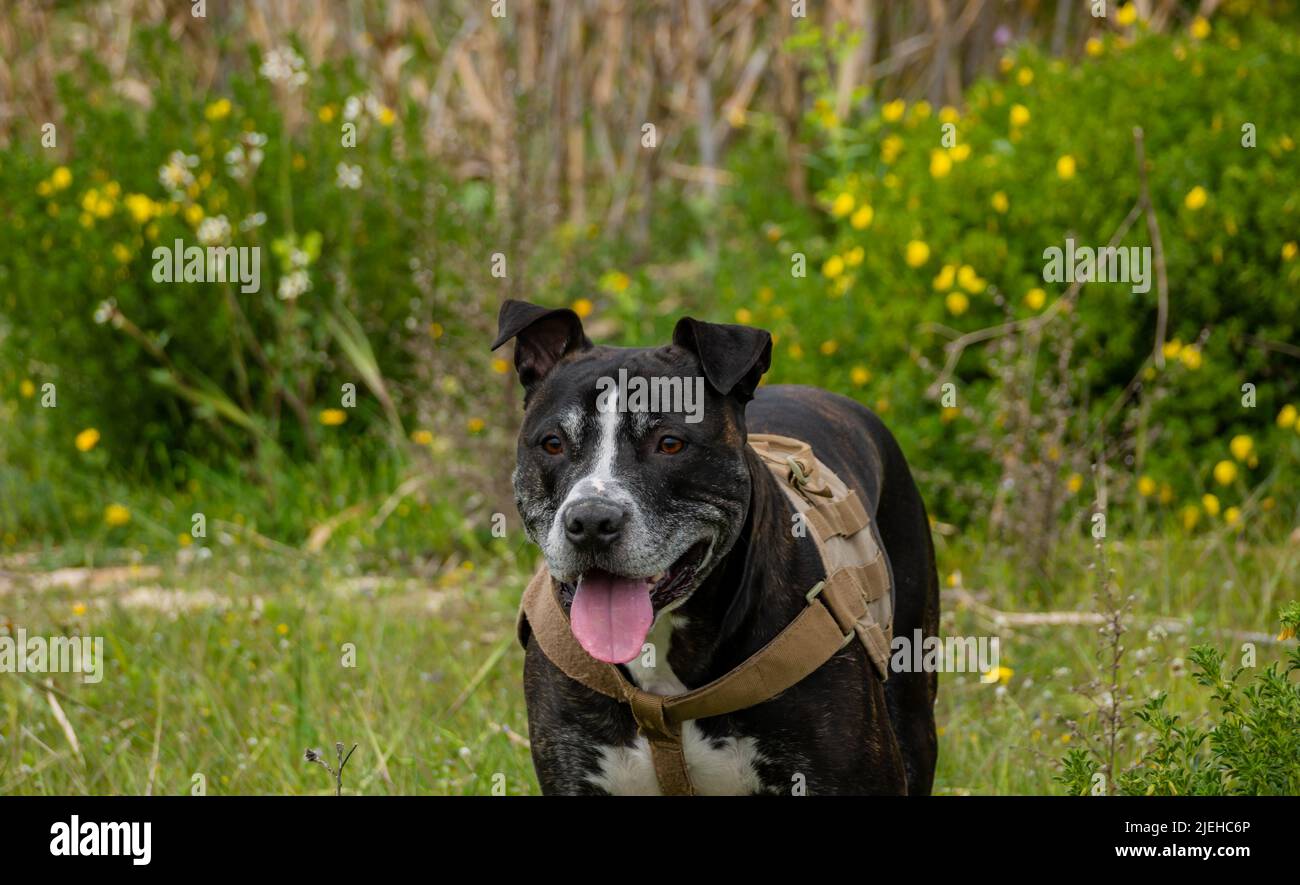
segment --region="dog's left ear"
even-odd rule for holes
[[[517,337],[514,356],[515,367],[520,380],[527,391],[546,376],[563,357],[572,351],[589,349],[592,345],[583,329],[581,321],[575,312],[567,308],[551,309],[513,299],[504,301],[499,313],[497,337],[489,349],[494,350]]]
[[[771,335],[765,330],[740,325],[708,323],[685,316],[676,324],[673,334],[673,343],[696,354],[700,359],[705,376],[710,385],[723,395],[734,395],[743,403],[752,398],[760,379],[770,366],[772,346]]]

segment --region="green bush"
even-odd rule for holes
[[[1072,236],[1078,245],[1105,246],[1141,193],[1132,130],[1143,127],[1152,203],[1162,232],[1170,302],[1165,368],[1150,363],[1156,335],[1157,285],[1140,295],[1123,283],[1085,285],[1072,314],[1058,318],[1056,347],[1070,346],[1069,402],[1062,404],[1085,461],[1094,455],[1084,443],[1132,379],[1143,385],[1125,405],[1147,406],[1143,473],[1162,491],[1168,519],[1189,502],[1205,526],[1205,512],[1244,503],[1246,489],[1277,468],[1279,486],[1296,482],[1297,437],[1283,410],[1300,392],[1294,356],[1283,353],[1300,337],[1300,256],[1296,255],[1300,187],[1299,96],[1274,87],[1300,78],[1300,38],[1263,22],[1238,35],[1226,23],[1205,41],[1184,35],[1098,40],[1078,66],[1045,58],[1029,47],[1003,61],[1003,78],[974,85],[962,110],[888,101],[860,120],[835,121],[828,99],[816,105],[808,124],[822,131],[824,147],[811,161],[825,214],[815,223],[774,199],[771,173],[743,150],[736,155],[738,227],[770,235],[730,244],[737,257],[722,260],[713,317],[764,325],[779,335],[771,380],[830,385],[882,410],[923,472],[943,518],[963,519],[974,505],[953,494],[976,477],[987,491],[999,474],[998,349],[971,346],[956,367],[959,412],[944,411],[932,388],[944,363],[944,346],[957,335],[1053,311],[1068,286],[1044,282],[1044,250]],[[1219,488],[1211,476],[1234,436],[1251,436],[1252,450],[1231,488]],[[1111,420],[1115,467],[1136,445],[1137,429]],[[1123,244],[1149,245],[1145,218],[1139,216]],[[796,252],[807,256],[807,277],[790,273]],[[1255,385],[1256,407],[1243,408],[1243,384]],[[1256,147],[1242,147],[1245,123],[1255,126]],[[955,142],[943,147],[944,123],[953,123]],[[1036,412],[1050,405],[1030,386]],[[1061,456],[1060,470],[1085,470]],[[1200,498],[1216,492],[1206,511]]]
[[[1116,786],[1124,795],[1296,795],[1300,790],[1300,684],[1291,677],[1300,670],[1300,648],[1290,648],[1285,667],[1274,663],[1250,681],[1241,680],[1246,668],[1240,666],[1223,676],[1224,654],[1211,646],[1197,646],[1190,652],[1197,684],[1209,690],[1215,721],[1207,730],[1182,721],[1180,716],[1167,712],[1165,694],[1155,695],[1134,715],[1152,731],[1140,762],[1119,775]],[[1059,780],[1072,795],[1085,795],[1092,791],[1100,764],[1087,750],[1076,748],[1065,755]],[[1294,637],[1300,625],[1300,603],[1290,603],[1281,614],[1284,636]]]

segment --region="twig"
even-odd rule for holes
[[[1144,133],[1139,125],[1133,129],[1140,184],[1140,192],[1139,203],[1143,206],[1146,216],[1149,235],[1152,243],[1153,257],[1157,278],[1158,308],[1156,336],[1154,348],[1155,363],[1158,368],[1164,369],[1164,353],[1168,316],[1168,290],[1166,268],[1160,228],[1149,191],[1144,146]]]

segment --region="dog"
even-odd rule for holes
[[[791,531],[792,505],[747,441],[750,431],[802,439],[857,494],[874,522],[893,576],[895,636],[936,636],[939,616],[938,580],[926,508],[898,444],[876,414],[851,399],[812,387],[758,384],[771,363],[772,339],[763,329],[682,318],[665,347],[629,348],[593,345],[575,312],[509,300],[501,307],[495,349],[514,340],[514,366],[525,393],[513,481],[517,507],[528,537],[541,549],[575,637],[591,657],[616,665],[640,689],[660,695],[682,694],[728,672],[768,643],[806,607],[805,593],[826,575],[814,541]],[[690,777],[698,794],[929,794],[938,753],[934,719],[937,673],[893,672],[882,682],[858,642],[850,642],[809,676],[773,698],[733,713],[683,723],[681,740]],[[532,636],[525,650],[524,685],[533,762],[543,794],[659,794],[650,749],[627,706],[570,678],[548,659]],[[663,390],[703,389],[703,408],[639,410],[619,401],[618,379],[681,379]],[[653,666],[645,666],[638,655],[648,641],[657,651]]]

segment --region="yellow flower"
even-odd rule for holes
[[[1226,525],[1233,526],[1237,525],[1240,520],[1241,512],[1239,508],[1235,506],[1227,508],[1224,512],[1224,518]]]
[[[130,511],[125,506],[115,503],[110,505],[105,509],[104,516],[105,523],[110,527],[119,527],[124,525],[130,521],[131,517]]]
[[[965,312],[969,305],[969,300],[965,293],[959,291],[955,291],[948,294],[945,300],[945,304],[949,312],[955,316],[959,316]]]
[[[832,339],[821,342],[819,349],[821,353],[826,356],[832,356],[838,349],[838,342]]]
[[[753,318],[752,313],[749,309],[743,307],[736,310],[735,315],[736,322],[742,324],[750,324]]]
[[[1149,497],[1156,492],[1157,486],[1154,480],[1150,477],[1145,475],[1139,478],[1137,486],[1139,494],[1143,497]]]
[[[1067,480],[1067,489],[1072,494],[1078,493],[1083,488],[1083,477],[1078,473],[1072,473]]]
[[[1004,56],[999,61],[999,70],[1003,73],[1008,73],[1013,68],[1015,63],[1012,58]]]
[[[854,384],[858,386],[863,386],[869,382],[872,376],[870,371],[862,366],[858,365],[853,367],[850,374],[851,379]]]
[[[348,419],[345,410],[332,408],[321,411],[318,417],[319,422],[325,426],[337,426],[342,424]]]
[[[896,135],[890,135],[883,140],[881,144],[881,152],[883,161],[887,164],[892,164],[897,158],[904,146],[902,138]]]
[[[765,304],[770,303],[774,297],[774,292],[770,286],[762,286],[758,291],[757,296],[759,301]]]
[[[940,414],[941,422],[946,424],[950,423],[960,415],[960,410],[956,407],[944,407]]]
[[[1046,292],[1041,288],[1035,288],[1028,291],[1024,298],[1026,305],[1033,310],[1039,310],[1044,306],[1046,298]]]
[[[1300,246],[1294,241],[1289,241],[1282,246],[1281,255],[1284,261],[1292,261],[1300,250]]]
[[[871,225],[874,215],[874,211],[872,207],[864,204],[854,211],[850,219],[850,223],[853,228],[857,230],[861,230],[865,229]]]
[[[919,100],[913,107],[913,118],[916,120],[922,120],[926,119],[930,116],[932,108],[929,102],[924,100]]]
[[[864,259],[865,255],[865,249],[861,246],[857,246],[845,253],[844,257],[847,266],[851,267],[855,267],[860,265]]]
[[[1002,190],[994,193],[991,199],[991,205],[994,210],[1000,214],[1005,214],[1009,208],[1009,201],[1007,196]]]
[[[939,121],[943,123],[955,123],[960,119],[960,115],[957,109],[951,106],[943,106],[938,114]]]
[[[387,106],[383,106],[380,110],[378,115],[378,119],[381,125],[387,127],[391,126],[396,121],[395,112]]]
[[[333,121],[336,114],[336,110],[332,104],[326,104],[318,109],[318,119],[323,123],[327,124]]]
[[[987,282],[978,276],[970,265],[962,265],[957,273],[957,283],[968,292],[972,294],[977,294],[983,291],[987,288]]]
[[[20,382],[19,389],[20,395],[24,398],[30,398],[35,395],[36,388],[33,382],[29,379],[24,379]]]
[[[1164,345],[1163,352],[1164,357],[1171,360],[1178,358],[1183,346],[1179,339],[1174,339],[1169,341]]]
[[[504,374],[509,371],[509,363],[504,359],[498,357],[493,359],[491,362],[491,367],[493,371],[499,374]]]
[[[276,626],[276,633],[281,636],[286,636],[289,632],[289,628],[287,624],[281,623]]]
[[[1235,435],[1230,442],[1229,448],[1236,460],[1241,461],[1245,461],[1251,454],[1253,450],[1253,438],[1248,435]]]
[[[160,214],[162,210],[161,205],[145,195],[139,194],[129,194],[124,201],[124,205],[134,221],[138,224],[145,224]]]
[[[1011,107],[1009,115],[1010,123],[1016,127],[1027,125],[1031,117],[1030,112],[1026,106],[1017,103]]]
[[[1281,409],[1276,419],[1277,425],[1283,429],[1290,428],[1295,425],[1300,414],[1295,406],[1291,404],[1286,404]]]
[[[1023,67],[1017,72],[1017,81],[1020,86],[1029,86],[1034,80],[1034,73],[1032,69]]]
[[[1211,34],[1211,26],[1207,19],[1198,15],[1193,20],[1190,28],[1190,32],[1193,37],[1198,40],[1204,40]]]
[[[945,150],[932,150],[929,170],[932,177],[938,179],[945,177],[950,173],[953,163],[951,158]]]
[[[1092,57],[1098,57],[1104,52],[1104,45],[1102,40],[1095,37],[1090,37],[1085,44],[1085,52]]]
[[[1225,486],[1229,485],[1236,479],[1238,471],[1235,463],[1228,460],[1221,460],[1214,466],[1213,473],[1215,479],[1220,485]]]
[[[43,180],[37,183],[36,191],[38,195],[44,197],[49,195],[52,191],[52,187],[49,181]]]
[[[59,166],[54,170],[49,179],[51,188],[56,191],[65,189],[71,185],[73,178],[69,169],[65,166]]]
[[[586,318],[593,312],[593,304],[588,298],[579,298],[572,303],[571,308],[580,318]]]
[[[930,247],[924,241],[918,240],[911,240],[906,244],[905,257],[906,263],[913,268],[917,268],[925,264],[928,260],[930,256]]]
[[[1206,513],[1211,517],[1219,515],[1220,510],[1220,504],[1219,499],[1214,495],[1208,493],[1202,496],[1202,505]]]
[[[444,328],[441,323],[433,322],[429,324],[428,330],[431,337],[436,340],[442,338],[444,333]]]
[[[1198,347],[1191,345],[1183,347],[1179,356],[1181,362],[1190,370],[1194,371],[1200,368],[1203,362],[1201,353]]]
[[[132,254],[129,248],[125,244],[117,243],[112,248],[112,252],[115,259],[122,264],[126,264],[131,260]]]
[[[803,355],[803,350],[800,344],[794,343],[787,348],[788,355],[793,359],[802,359]]]
[[[980,679],[983,684],[998,684],[1007,685],[1014,675],[1014,670],[1004,666],[999,666],[985,672]]]
[[[844,270],[845,264],[843,259],[838,255],[834,255],[827,259],[823,265],[822,270],[823,274],[829,279],[833,279],[839,276]]]
[[[888,122],[895,122],[902,118],[906,108],[905,100],[900,99],[884,104],[882,111],[882,118]]]
[[[1169,483],[1165,482],[1161,483],[1158,497],[1161,504],[1169,504],[1173,499],[1173,491],[1172,487]]]
[[[87,611],[87,606],[83,603],[79,602],[73,605],[72,609],[73,615],[79,617],[85,615]]]
[[[956,269],[954,265],[945,264],[934,278],[932,282],[935,289],[940,291],[953,288],[954,283],[955,271]]]
[[[230,114],[232,107],[231,103],[227,98],[222,98],[207,105],[205,109],[205,116],[208,120],[213,121],[224,119]]]
[[[1118,11],[1117,16],[1117,20],[1120,25],[1127,26],[1132,25],[1137,19],[1137,10],[1132,2],[1123,5]]]
[[[1183,507],[1180,511],[1180,518],[1185,531],[1191,531],[1199,521],[1200,513],[1198,509],[1195,505],[1189,504]]]
[[[77,434],[74,441],[76,448],[82,452],[88,452],[94,448],[100,440],[101,436],[98,430],[94,428],[87,428]]]
[[[853,210],[855,203],[854,197],[846,191],[836,196],[831,207],[831,213],[834,217],[839,218],[846,216]]]
[[[963,143],[954,146],[947,151],[955,162],[963,162],[970,156],[971,148],[969,144]]]
[[[480,433],[485,427],[485,423],[483,419],[476,417],[468,419],[466,427],[470,433],[475,434]]]
[[[425,446],[431,445],[433,441],[433,435],[429,430],[423,429],[419,429],[412,432],[411,439],[416,445]]]
[[[1076,161],[1072,155],[1064,155],[1058,159],[1056,166],[1056,170],[1059,177],[1064,180],[1070,180],[1075,176],[1076,170]]]
[[[201,206],[196,203],[192,203],[185,207],[184,214],[185,220],[192,226],[196,227],[204,219],[204,212]]]
[[[1205,189],[1198,185],[1193,188],[1186,196],[1184,201],[1185,205],[1189,210],[1196,211],[1204,207],[1208,199],[1208,195]]]

